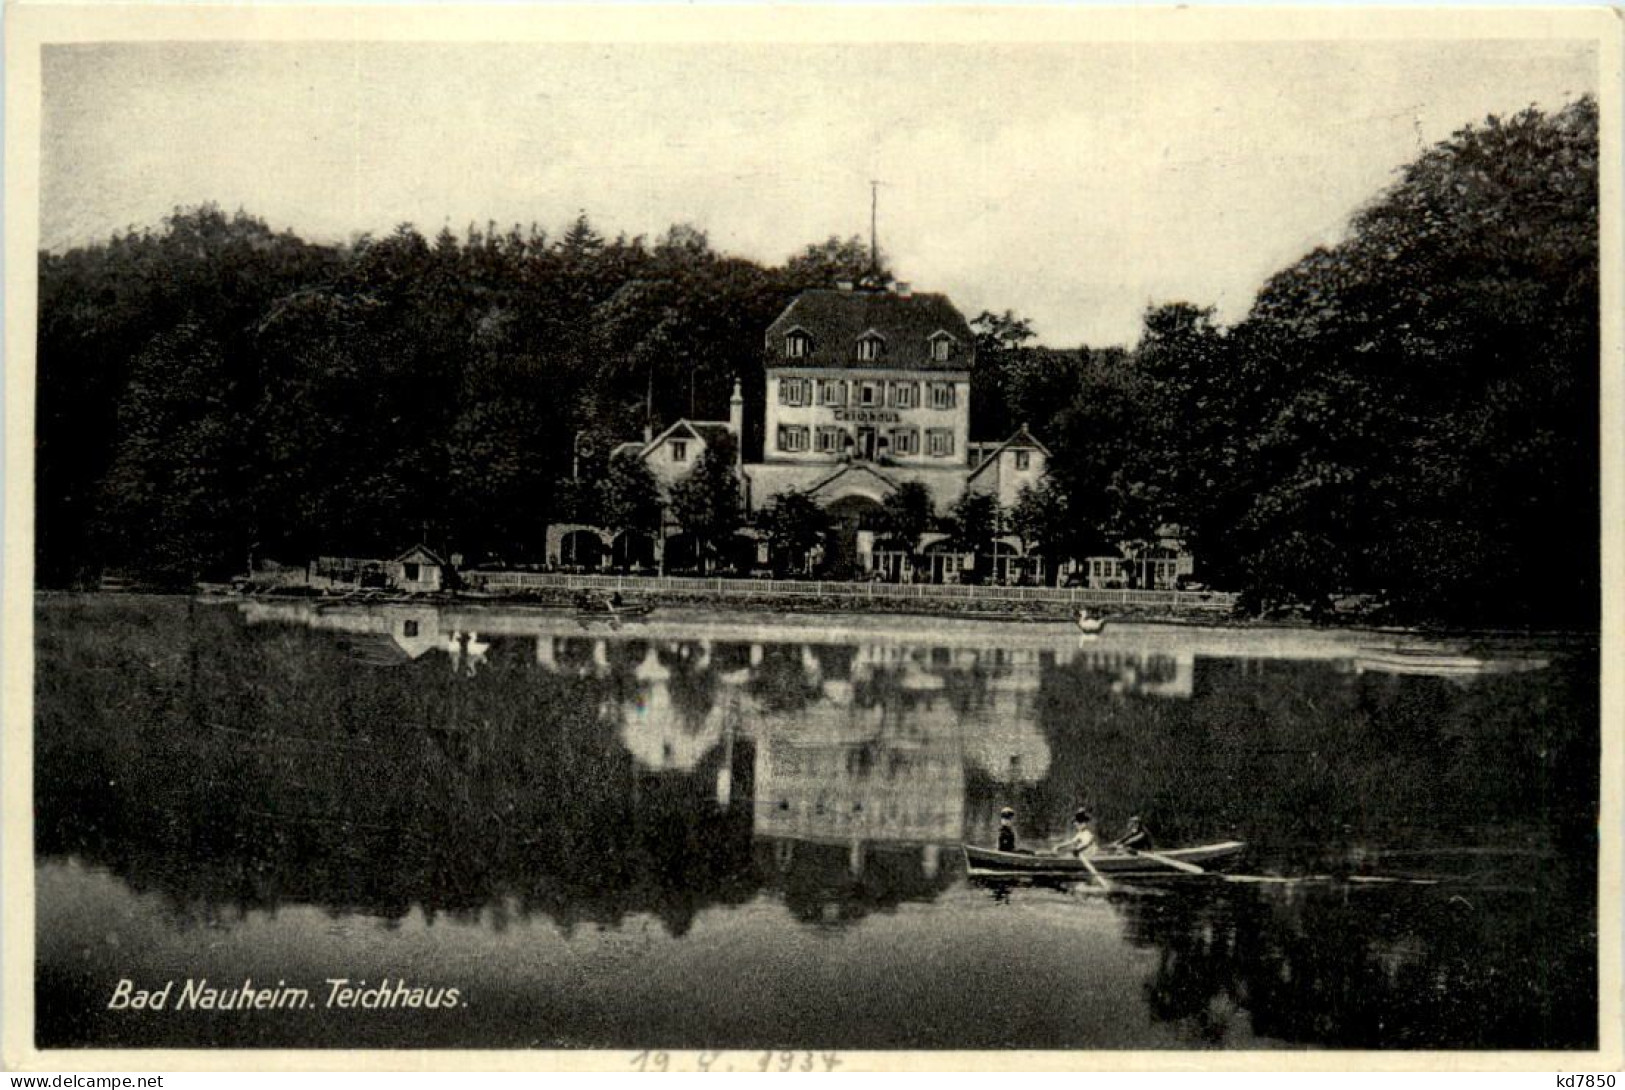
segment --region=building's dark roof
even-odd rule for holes
[[[696,422],[690,421],[691,428],[696,432],[709,444],[720,441],[725,436],[731,434],[728,424],[713,422]]]
[[[445,562],[425,546],[420,543],[397,557],[393,562],[398,563],[414,562],[425,563],[439,567],[445,566]]]
[[[818,368],[895,368],[940,371],[967,371],[974,361],[975,339],[964,317],[944,295],[819,289],[806,291],[796,298],[769,328],[766,337],[767,365]],[[879,334],[886,344],[880,361],[859,362],[856,343],[869,331]],[[791,359],[786,356],[785,336],[798,327],[811,337],[811,351],[803,358]],[[952,337],[956,345],[948,361],[932,360],[929,342],[939,331]]]
[[[715,421],[692,421],[685,418],[680,418],[645,444],[637,445],[643,454],[647,454],[671,437],[689,436],[709,444],[717,442],[722,436],[732,433],[729,424]]]

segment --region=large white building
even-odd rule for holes
[[[764,342],[765,403],[762,407],[762,458],[738,464],[747,509],[756,510],[784,493],[805,493],[834,515],[860,569],[898,578],[954,581],[976,561],[940,532],[924,534],[916,552],[877,536],[876,518],[888,496],[909,481],[926,486],[940,517],[967,491],[991,494],[1008,511],[1024,489],[1042,481],[1050,451],[1023,426],[1007,437],[970,436],[971,376],[977,354],[974,332],[948,297],[916,292],[901,284],[890,288],[848,287],[803,291],[766,330]],[[664,568],[680,568],[693,561],[679,526],[667,525],[658,541],[634,547],[596,528],[572,525],[549,528],[548,556],[566,565],[663,563]],[[677,420],[660,433],[619,449],[637,451],[664,488],[691,472],[708,446],[730,433],[738,449],[744,430],[745,401],[736,382],[727,421]],[[985,568],[995,580],[1052,575],[1040,545],[1007,534],[996,541]],[[1093,558],[1084,569],[1092,585],[1120,584],[1123,557]],[[1188,559],[1147,569],[1146,585],[1167,585],[1189,569]],[[766,546],[743,542],[738,553],[767,564]]]
[[[904,284],[885,290],[850,288],[804,291],[777,317],[765,335],[766,392],[763,459],[742,467],[752,507],[788,491],[809,494],[854,532],[859,565],[897,577],[910,561],[907,550],[877,552],[872,518],[891,493],[910,480],[928,488],[940,516],[967,490],[992,492],[1008,507],[1023,487],[1041,480],[1049,451],[1023,429],[999,442],[975,441],[970,433],[971,373],[976,357],[976,339],[964,317],[945,295],[913,292]],[[953,578],[971,561],[934,533],[923,541],[929,569],[918,574],[939,580]],[[1000,543],[994,574],[1006,577],[1020,547],[1011,540]]]

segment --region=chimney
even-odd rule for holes
[[[894,293],[900,297],[905,298],[911,297],[911,283],[899,281],[894,284]]]
[[[739,452],[742,445],[742,431],[744,404],[740,381],[736,378],[730,400],[729,419],[728,425],[729,431],[734,435],[736,450],[736,461],[743,456]]]

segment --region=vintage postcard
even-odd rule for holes
[[[1619,698],[1604,631],[1616,616],[1620,329],[1620,24],[1615,11],[796,7],[199,7],[14,5],[7,8],[4,1063],[15,1069],[509,1068],[744,1071],[940,1068],[1275,1069],[1619,1069]]]

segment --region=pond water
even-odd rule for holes
[[[37,1043],[40,1047],[1155,1048],[1595,1048],[1598,649],[1587,639],[1421,641],[1371,633],[1114,624],[1092,639],[1062,625],[667,610],[616,626],[550,610],[49,596],[36,604]],[[1080,803],[1111,833],[1141,814],[1164,846],[1246,840],[1232,880],[998,883],[967,875],[961,844],[994,844],[1001,806],[1014,806],[1025,845],[1059,840]]]

